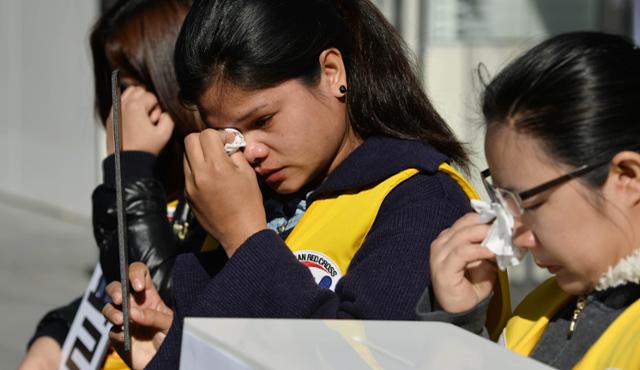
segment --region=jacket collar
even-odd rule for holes
[[[602,275],[595,289],[598,291],[603,291],[608,289],[629,283],[640,284],[640,248],[633,251],[630,255],[622,259],[613,266],[609,267],[608,271]]]
[[[368,138],[347,157],[309,197],[309,203],[318,198],[337,192],[365,188],[381,181],[405,169],[415,168],[428,173],[435,173],[442,162],[449,162],[449,158],[424,142],[413,140],[407,140],[378,136]]]

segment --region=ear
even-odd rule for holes
[[[321,70],[320,83],[323,87],[327,89],[328,93],[339,99],[343,99],[346,93],[339,88],[342,86],[348,87],[347,82],[346,70],[341,53],[337,48],[329,48],[322,52],[319,57],[319,62]]]
[[[624,151],[615,155],[611,162],[609,173],[605,187],[616,194],[609,194],[614,197],[621,200],[626,207],[635,208],[640,212],[640,153],[629,151]]]

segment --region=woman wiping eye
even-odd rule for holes
[[[515,310],[503,333],[502,340],[513,351],[561,369],[640,369],[640,193],[640,116],[637,109],[640,86],[640,52],[630,41],[618,36],[596,33],[574,33],[557,36],[535,47],[511,63],[485,88],[482,105],[486,126],[485,151],[490,170],[482,174],[491,197],[514,218],[512,245],[531,253],[536,264],[555,276],[532,291]],[[432,289],[426,292],[418,306],[418,313],[425,320],[443,320],[458,324],[474,332],[482,333],[485,312],[495,279],[494,254],[481,245],[489,229],[486,225],[477,225],[478,215],[468,214],[442,233],[431,245]],[[444,311],[434,311],[431,292]],[[491,184],[489,174],[500,180]]]
[[[465,169],[467,161],[466,151],[430,103],[393,27],[370,0],[197,0],[187,16],[176,45],[175,60],[182,102],[196,106],[207,127],[212,127],[186,137],[184,165],[186,194],[198,220],[230,259],[223,268],[213,274],[195,255],[184,254],[173,271],[184,279],[175,280],[176,310],[142,303],[137,307],[149,318],[159,318],[153,323],[134,316],[134,324],[165,339],[152,341],[144,337],[134,338],[132,368],[178,368],[183,315],[206,317],[315,318],[338,319],[416,320],[415,304],[430,280],[427,245],[446,227],[470,209],[469,199],[477,194],[452,165]],[[214,130],[230,126],[241,131],[247,146],[229,155],[225,154],[226,134]],[[154,299],[154,290],[146,286],[147,267],[132,264],[129,274],[146,287],[137,292]],[[102,312],[117,325],[120,314],[117,305],[122,297],[114,296],[114,303]],[[117,283],[108,290],[117,295]],[[122,338],[113,336],[116,347]]]

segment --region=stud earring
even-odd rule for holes
[[[339,88],[340,93],[344,94],[348,93],[346,92],[348,91],[346,86],[342,85]]]

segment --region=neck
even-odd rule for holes
[[[329,167],[323,180],[337,168],[363,141],[353,130],[351,127],[349,127],[344,139],[338,149],[334,158]]]

